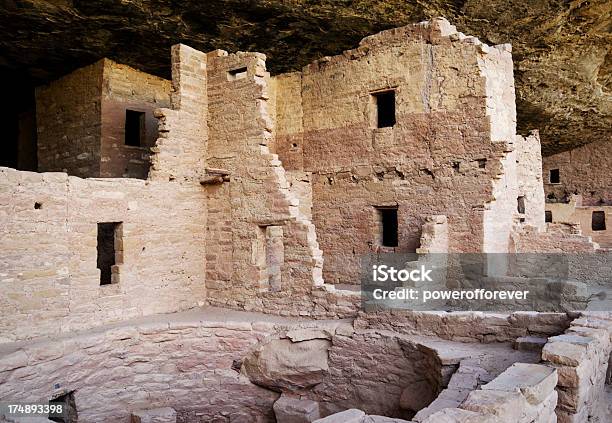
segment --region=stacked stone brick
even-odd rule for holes
[[[600,407],[605,406],[604,385],[608,382],[606,378],[612,350],[612,316],[608,313],[594,313],[584,315],[574,321],[564,334],[549,338],[548,342],[544,347],[542,353],[542,359],[548,362],[557,369],[559,376],[558,388],[559,400],[557,410],[558,422],[563,423],[571,423],[586,422],[599,412]]]

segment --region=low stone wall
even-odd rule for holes
[[[45,402],[69,392],[73,392],[80,422],[128,422],[133,411],[170,406],[178,411],[178,421],[259,422],[273,421],[272,405],[280,394],[257,386],[239,374],[235,363],[240,361],[249,347],[270,333],[291,323],[278,323],[261,319],[255,324],[240,318],[231,320],[224,316],[199,316],[187,313],[185,317],[142,321],[126,326],[105,329],[53,340],[12,344],[14,351],[8,352],[5,346],[0,358],[0,401]]]
[[[474,312],[416,312],[398,311],[371,313],[360,313],[355,322],[355,328],[363,329],[368,328],[384,329],[410,335],[436,336],[444,339],[462,342],[479,342],[483,343],[504,342],[513,342],[517,338],[527,336],[542,336],[546,337],[559,334],[569,327],[572,318],[571,314],[561,313],[517,312],[509,314]]]
[[[328,415],[357,406],[372,415],[360,414],[358,422],[402,422],[401,418],[423,423],[454,422],[553,422],[555,407],[560,422],[586,422],[601,404],[612,343],[612,315],[606,314],[579,316],[568,326],[573,316],[549,313],[515,313],[508,315],[485,315],[481,313],[406,313],[361,315],[354,321],[303,321],[258,314],[208,308],[203,310],[143,318],[82,333],[66,334],[52,340],[43,339],[4,344],[0,349],[0,401],[47,401],[72,392],[80,422],[129,421],[132,413],[171,406],[176,412],[177,422],[208,421],[231,422],[274,422],[273,406],[282,393],[298,400],[297,405],[316,403],[317,413]],[[547,365],[529,364],[525,359],[537,361],[539,357],[513,351],[506,342],[521,336],[552,335],[541,354]],[[504,363],[497,371],[478,367],[492,356]],[[444,391],[462,391],[458,402],[445,401]],[[416,412],[431,403],[431,412]]]
[[[572,423],[585,422],[599,413],[599,409],[605,401],[603,397],[612,348],[612,313],[591,313],[583,316],[573,321],[565,334],[549,338],[548,342],[544,347],[542,353],[542,359],[548,362],[557,369],[559,376],[557,390],[559,394],[559,402],[557,408],[558,423]]]
[[[245,358],[242,371],[254,383],[282,393],[291,397],[296,397],[316,403],[321,415],[327,415],[356,406],[373,413],[402,418],[411,417],[420,408],[431,402],[442,388],[447,368],[435,346],[429,346],[425,340],[413,339],[390,332],[376,331],[355,331],[351,323],[334,323],[314,328],[275,334],[255,346]]]
[[[475,422],[508,423],[549,423],[555,421],[555,407],[557,403],[557,393],[554,389],[557,383],[558,375],[555,369],[542,365],[534,364],[516,363],[491,382],[485,385],[479,390],[472,391],[464,402],[457,408],[447,408],[429,416],[423,423],[456,422],[471,421]]]
[[[445,408],[431,415],[423,420],[417,418],[409,422],[436,423],[460,423],[464,422],[477,423],[546,423],[555,422],[555,407],[557,403],[557,393],[554,388],[557,383],[557,369],[537,364],[516,363],[481,389],[472,391],[464,402],[457,408]],[[352,409],[314,421],[319,423],[408,423],[407,420],[394,419],[373,415],[368,416],[360,410]]]

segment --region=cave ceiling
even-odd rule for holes
[[[179,41],[201,50],[258,51],[268,55],[268,68],[274,74],[297,69],[313,60],[352,48],[365,36],[384,29],[416,22],[435,16],[444,16],[466,34],[473,35],[490,44],[509,43],[513,44],[519,132],[523,133],[535,128],[540,130],[544,154],[550,154],[595,141],[611,141],[612,113],[612,60],[611,56],[612,0],[567,1],[561,0],[469,0],[465,1],[345,0],[272,0],[250,1],[228,0],[47,0],[1,0],[0,5],[0,71],[27,78],[34,85],[46,82],[104,57],[165,77],[169,77],[169,47]]]

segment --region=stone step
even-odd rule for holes
[[[513,346],[514,349],[520,351],[541,351],[544,346],[549,340],[546,338],[531,336],[526,336],[524,337],[520,337],[515,340]]]

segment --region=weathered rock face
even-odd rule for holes
[[[170,45],[181,41],[203,51],[215,49],[259,51],[269,55],[269,67],[275,73],[299,68],[314,59],[353,47],[359,39],[382,29],[419,21],[432,16],[444,16],[456,24],[461,31],[478,36],[483,42],[513,44],[520,130],[540,128],[545,154],[547,154],[608,137],[612,126],[610,33],[612,4],[606,0],[581,1],[511,0],[482,0],[414,2],[398,0],[365,0],[346,2],[331,0],[285,2],[280,0],[250,1],[224,0],[173,2],[167,0],[118,2],[110,0],[4,1],[0,9],[0,26],[4,29],[0,35],[0,68],[25,71],[37,82],[46,81],[105,56],[167,78],[170,66],[167,55]]]

